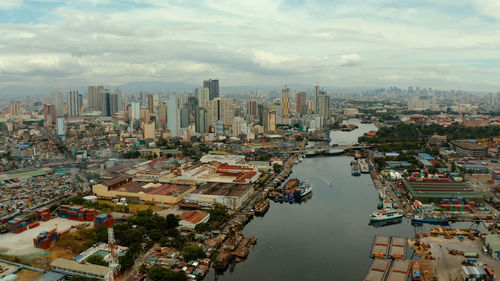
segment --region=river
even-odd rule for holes
[[[339,156],[308,158],[294,166],[291,177],[312,183],[314,188],[311,198],[299,204],[277,203],[271,201],[271,205],[264,217],[256,217],[245,227],[243,233],[248,236],[257,236],[258,242],[251,250],[249,256],[244,262],[232,265],[224,274],[216,276],[212,270],[205,280],[241,281],[260,280],[285,280],[289,281],[318,280],[362,280],[371,262],[369,255],[374,236],[380,234],[407,237],[414,237],[416,231],[406,218],[402,223],[381,227],[369,226],[369,215],[376,209],[379,199],[369,174],[363,174],[358,177],[351,176],[349,164],[353,157]],[[372,124],[358,124],[360,128],[350,132],[340,132],[336,131],[331,133],[332,143],[342,144],[356,142],[359,135],[377,128]],[[409,251],[410,259],[413,253]]]

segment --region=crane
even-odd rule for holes
[[[109,269],[110,267],[110,276],[109,280],[111,281],[115,281],[120,279],[120,268],[117,251],[116,243],[115,241],[113,228],[114,220],[110,211],[107,214],[108,217],[106,221],[105,225],[108,229],[108,245],[110,256]]]

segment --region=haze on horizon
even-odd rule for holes
[[[197,84],[208,78],[219,78],[224,86],[274,86],[286,83],[312,84],[318,80],[323,86],[346,87],[367,87],[410,86],[487,91],[499,91],[500,84],[500,2],[493,0],[436,1],[376,0],[331,1],[323,0],[312,1],[290,0],[275,1],[257,0],[250,1],[208,0],[191,1],[135,0],[124,1],[106,0],[38,0],[0,0],[0,88],[10,86],[51,87],[67,87],[98,84],[114,85],[142,81],[156,81]]]

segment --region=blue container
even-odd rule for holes
[[[51,240],[54,241],[52,240],[56,240],[57,236],[57,233],[53,233],[51,236]]]

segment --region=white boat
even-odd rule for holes
[[[397,210],[381,210],[379,211],[373,212],[371,216],[370,217],[370,222],[378,222],[389,221],[399,219],[403,217],[403,213],[401,211]]]
[[[306,182],[301,182],[298,187],[294,190],[293,194],[295,198],[298,198],[303,197],[312,192],[312,185]]]
[[[379,191],[379,198],[382,200],[384,200],[386,196],[385,193],[385,191],[382,187]]]

